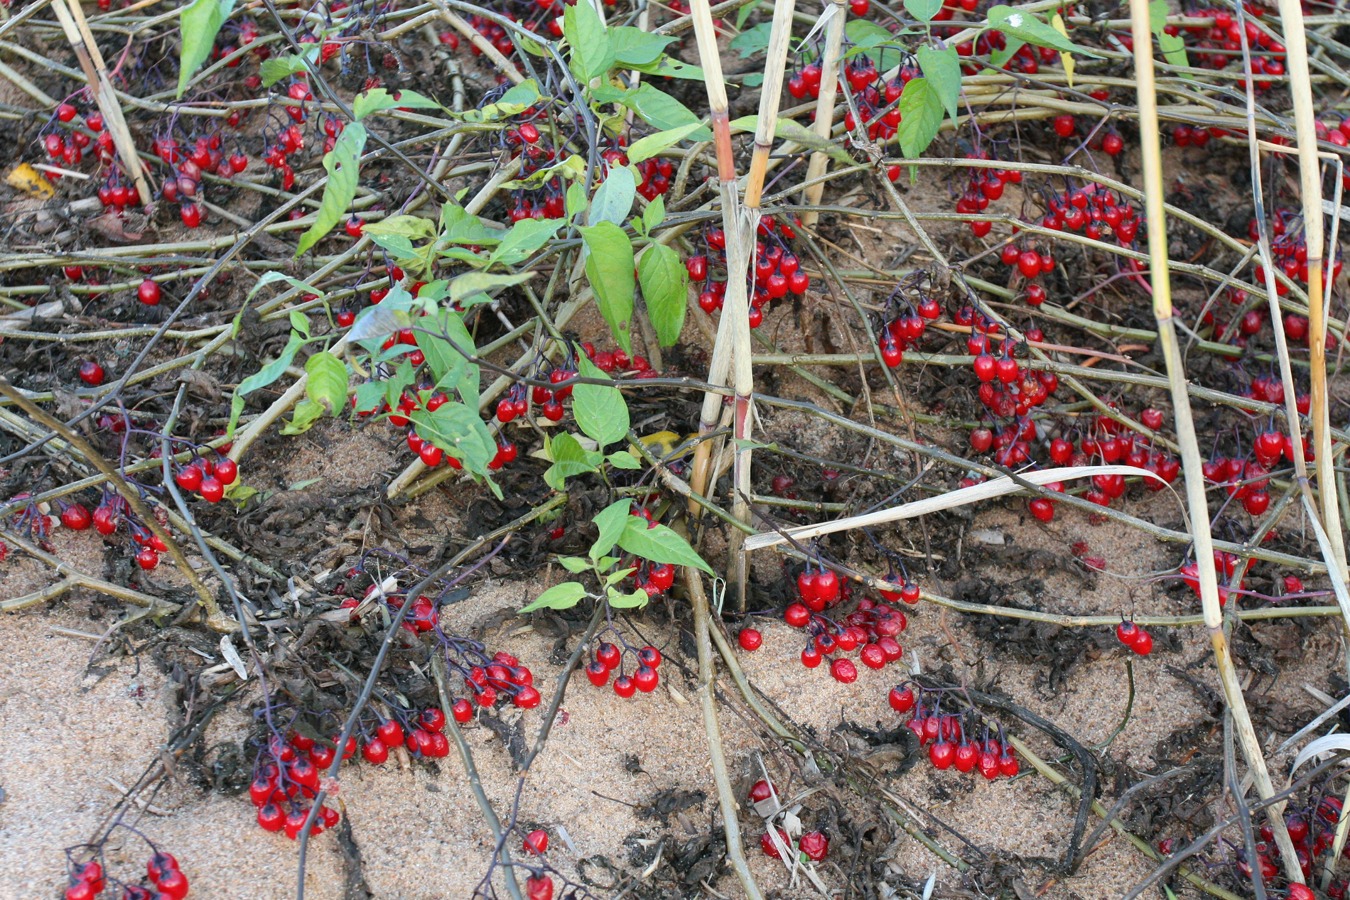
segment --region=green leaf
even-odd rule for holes
[[[593,518],[593,524],[598,528],[598,537],[588,552],[591,559],[599,560],[612,550],[626,526],[632,503],[631,499],[622,499],[611,504]]]
[[[618,451],[609,455],[606,459],[614,468],[624,470],[640,470],[642,465],[640,461],[630,453],[626,451]]]
[[[587,208],[587,198],[585,189],[582,184],[575,182],[568,186],[565,197],[565,207],[569,219],[573,218]]]
[[[683,140],[702,126],[700,122],[694,122],[646,136],[636,141],[628,148],[627,155],[630,162],[634,164],[644,161],[657,155],[663,151]]]
[[[1157,36],[1160,49],[1166,62],[1171,65],[1179,67],[1189,67],[1190,63],[1186,52],[1184,39],[1177,35],[1171,35],[1161,31]]]
[[[743,60],[766,51],[768,47],[772,31],[772,22],[761,22],[735,36],[729,43],[729,49],[737,51]]]
[[[645,519],[630,516],[618,541],[620,547],[630,553],[651,561],[697,568],[711,574],[711,569],[682,536],[666,526],[657,524],[649,528]]]
[[[823,152],[840,162],[852,162],[851,158],[843,148],[832,140],[821,137],[811,130],[791,119],[779,118],[775,126],[775,137],[791,141],[808,150]],[[758,115],[749,115],[730,121],[730,127],[733,132],[756,133],[758,125]]]
[[[905,85],[899,104],[902,119],[898,131],[902,152],[908,158],[918,157],[926,150],[938,133],[943,117],[943,102],[927,78],[920,77],[911,80]]]
[[[659,243],[651,243],[639,260],[638,275],[649,318],[662,347],[673,346],[678,340],[682,330],[687,306],[688,286],[688,271],[675,250]]]
[[[626,402],[618,388],[606,385],[576,384],[573,389],[572,406],[577,424],[584,434],[596,441],[601,449],[623,438],[628,433],[630,417]],[[579,374],[585,377],[608,380],[609,376],[583,356],[579,360]]]
[[[625,93],[622,102],[655,128],[664,131],[691,124],[700,126],[688,134],[691,140],[704,141],[711,140],[711,131],[702,124],[702,120],[680,101],[645,82],[636,89]]]
[[[420,436],[460,460],[467,470],[481,476],[487,473],[487,465],[496,453],[496,442],[475,409],[471,409],[463,403],[449,402],[430,412],[424,408],[415,410],[408,416]]]
[[[645,590],[638,589],[626,595],[610,587],[607,591],[607,599],[610,606],[616,609],[643,608],[650,601],[650,597]]]
[[[631,336],[630,331],[635,291],[634,254],[631,242],[623,229],[610,221],[579,228],[588,252],[585,263],[585,272],[594,292],[600,313],[610,327],[617,342],[625,352],[631,352]]]
[[[879,70],[885,71],[898,66],[901,61],[901,47],[898,37],[883,26],[866,19],[854,19],[845,25],[845,32],[852,47],[845,55],[845,59],[864,52],[873,59]]]
[[[625,66],[646,65],[654,63],[660,58],[665,48],[675,41],[674,37],[654,34],[633,26],[618,26],[607,29],[616,63]]]
[[[904,7],[908,13],[920,22],[929,23],[942,7],[942,0],[904,0]]]
[[[363,227],[363,233],[367,235],[398,235],[414,240],[426,240],[435,236],[436,230],[434,223],[428,219],[412,215],[396,215],[384,219],[366,223]]]
[[[372,412],[378,408],[385,399],[385,392],[386,382],[377,380],[362,383],[356,386],[354,412]]]
[[[271,271],[264,274],[249,291],[247,296],[250,300],[262,288],[278,281],[282,281],[294,288],[318,296],[323,296],[324,292],[303,281],[277,271]]]
[[[514,265],[527,259],[550,241],[563,221],[559,219],[523,219],[516,223],[503,235],[499,235],[501,241],[490,257],[491,262],[507,265]]]
[[[563,610],[574,607],[587,593],[583,585],[578,582],[563,582],[547,589],[537,599],[520,610],[522,614],[545,608]]]
[[[941,50],[925,45],[917,50],[916,57],[924,77],[936,92],[947,114],[954,120],[957,116],[962,77],[958,55],[955,46],[949,46]]]
[[[325,413],[324,406],[307,397],[302,399],[295,406],[291,419],[283,424],[280,433],[287,436],[297,435],[308,431]]]
[[[395,108],[440,109],[439,103],[414,91],[406,90],[399,91],[397,98],[385,88],[376,88],[357,95],[352,102],[353,117],[359,121],[371,114]]]
[[[181,38],[180,59],[180,70],[176,97],[182,97],[192,76],[210,55],[217,35],[233,9],[235,0],[195,0],[181,11],[179,25]]]
[[[1166,21],[1169,11],[1167,0],[1152,0],[1149,4],[1150,30],[1156,35],[1163,32],[1166,26]]]
[[[306,383],[306,397],[318,404],[327,415],[334,415],[347,406],[348,370],[344,362],[328,352],[320,352],[309,357],[305,364],[305,370],[308,376]]]
[[[448,201],[442,205],[440,217],[440,242],[444,244],[495,244],[500,240],[502,232],[489,229],[479,218],[452,201]],[[370,229],[367,225],[365,232],[370,234]]]
[[[591,225],[606,222],[622,225],[626,220],[636,195],[636,180],[631,168],[624,166],[612,166],[607,171],[604,179],[596,190],[589,209],[588,220]]]
[[[307,340],[310,339],[311,333],[310,324],[307,316],[302,312],[298,310],[291,310],[288,315],[288,319],[293,329]]]
[[[1030,12],[1014,9],[1005,5],[997,5],[988,10],[987,21],[989,27],[996,29],[1011,37],[1017,38],[1035,46],[1041,46],[1094,58],[1098,58],[1097,54],[1088,49],[1076,44]]]
[[[432,373],[437,389],[456,389],[464,402],[476,405],[479,393],[479,367],[466,358],[476,353],[474,342],[460,315],[452,310],[446,309],[419,320],[418,344]]]
[[[260,64],[259,71],[262,86],[270,87],[285,78],[308,71],[310,65],[318,60],[320,49],[319,44],[312,44],[301,53],[269,57]]]
[[[1006,39],[1002,48],[997,48],[991,52],[989,61],[990,65],[996,69],[1000,69],[1017,54],[1020,49],[1025,46],[1026,42],[1020,39],[1011,37]]]
[[[609,34],[596,9],[588,2],[581,2],[564,8],[563,34],[569,49],[569,67],[583,85],[604,74],[614,65],[616,56]]]
[[[644,230],[649,233],[664,222],[666,210],[663,195],[658,194],[655,199],[648,203],[642,214],[642,222]]]
[[[544,481],[552,489],[560,492],[565,490],[565,480],[570,477],[596,471],[598,467],[589,460],[587,452],[572,434],[562,433],[548,439],[548,454],[553,463],[544,475]]]
[[[497,101],[475,110],[468,110],[461,114],[463,121],[475,123],[495,121],[515,116],[532,106],[541,98],[537,83],[532,79],[528,79],[508,89]]]
[[[359,122],[348,123],[338,137],[332,150],[324,155],[323,164],[328,176],[319,210],[315,222],[299,241],[296,256],[300,256],[312,247],[336,225],[351,204],[355,196],[358,183],[360,158],[366,141],[366,130]]]
[[[608,588],[626,578],[636,571],[638,567],[627,567],[625,568],[616,570],[606,575],[602,581],[604,587]]]
[[[531,272],[507,274],[476,271],[462,274],[449,281],[447,295],[451,302],[466,306],[487,302],[492,299],[487,292],[496,289],[522,284],[532,279],[535,273]]]
[[[591,568],[591,562],[582,558],[570,556],[559,556],[558,561],[569,573],[576,574],[587,571]]]
[[[704,73],[701,67],[667,56],[663,56],[655,62],[650,64],[629,66],[634,70],[642,73],[661,77],[703,81]]]
[[[239,417],[243,409],[246,396],[252,392],[275,382],[292,363],[297,352],[304,343],[304,339],[300,334],[292,332],[286,345],[279,357],[239,383],[232,398],[230,417],[227,428],[227,435],[232,437]]]

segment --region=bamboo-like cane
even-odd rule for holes
[[[105,126],[112,137],[124,169],[135,185],[143,207],[149,207],[154,198],[100,51],[92,35],[79,2],[71,2],[68,6],[66,0],[52,0],[51,5],[72,48],[76,53],[90,90],[103,116]]]
[[[822,60],[820,89],[815,110],[814,130],[816,135],[825,140],[831,140],[841,52],[847,13],[846,0],[829,0],[833,5],[834,13],[827,25]],[[818,205],[822,199],[825,183],[820,179],[828,167],[829,156],[821,150],[811,154],[805,179],[807,185],[803,197],[803,205],[810,207]],[[819,214],[814,210],[808,210],[802,214],[803,225],[809,227],[816,223]]]
[[[1268,801],[1276,792],[1240,686],[1223,627],[1201,455],[1198,446],[1178,340],[1170,290],[1159,120],[1148,0],[1130,0],[1141,139],[1148,244],[1154,310],[1160,346],[1165,360],[1182,458],[1186,497],[1194,540],[1203,613],[1225,699],[1232,714],[1238,741],[1259,796]],[[1284,802],[1270,804],[1266,811],[1289,880],[1300,884],[1304,881],[1283,817]]]
[[[1311,395],[1310,412],[1321,517],[1343,574],[1346,566],[1346,554],[1335,490],[1329,421],[1325,348],[1326,332],[1324,281],[1325,247],[1323,197],[1306,39],[1301,7],[1297,0],[1278,0],[1287,54],[1286,61],[1293,104],[1305,240],[1307,251]]]

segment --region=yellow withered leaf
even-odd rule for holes
[[[1061,51],[1060,56],[1065,73],[1068,87],[1072,88],[1075,64],[1072,53]],[[1067,39],[1068,37],[1065,22],[1059,13],[1055,13],[1051,20],[1051,26]]]
[[[27,163],[19,163],[10,170],[6,177],[6,184],[32,197],[43,200],[51,199],[54,195],[54,187],[43,175]]]

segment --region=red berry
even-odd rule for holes
[[[547,875],[542,874],[529,877],[526,882],[527,900],[552,900],[554,893],[554,885],[552,879]]]
[[[896,686],[891,689],[888,696],[888,702],[892,709],[901,714],[906,713],[914,707],[915,697],[913,690],[907,687]]]
[[[144,547],[136,555],[136,562],[141,569],[148,571],[153,569],[158,565],[159,559],[158,553],[152,547]]]
[[[88,529],[92,523],[92,515],[84,505],[77,503],[67,506],[61,513],[61,521],[63,526],[72,530],[80,531]]]
[[[549,837],[547,832],[542,829],[536,829],[527,834],[524,839],[523,844],[525,850],[536,855],[542,855],[547,852],[549,845]]]
[[[626,675],[621,675],[614,680],[613,688],[616,694],[623,698],[631,698],[637,690],[637,686],[632,678]]]
[[[749,796],[752,803],[757,803],[768,799],[772,796],[774,792],[772,787],[768,781],[762,779],[755,782],[752,786],[750,790]]]
[[[1141,628],[1137,636],[1134,641],[1130,646],[1132,651],[1141,656],[1146,656],[1150,654],[1153,647],[1153,640],[1150,634]]]
[[[761,632],[752,628],[746,628],[739,632],[738,639],[740,646],[747,651],[756,651],[762,644],[763,640]]]
[[[137,298],[143,305],[152,306],[158,305],[161,299],[162,292],[159,284],[152,279],[147,278],[142,281],[137,290]]]
[[[180,217],[184,225],[189,228],[195,228],[201,225],[202,217],[202,211],[199,205],[195,203],[184,203],[180,208]]]
[[[1029,510],[1036,519],[1043,522],[1048,522],[1052,520],[1054,516],[1054,507],[1052,502],[1047,498],[1039,497],[1030,501],[1028,505]]]
[[[638,690],[644,693],[651,693],[657,686],[659,681],[659,677],[656,671],[650,667],[644,665],[638,667],[632,677],[633,683]]]
[[[794,602],[787,607],[784,613],[784,619],[787,624],[795,628],[801,628],[806,626],[810,620],[811,614],[809,609],[803,604],[799,602]]]
[[[1074,116],[1069,114],[1062,114],[1054,118],[1052,124],[1053,129],[1058,136],[1062,138],[1069,138],[1076,132],[1076,122]]]
[[[821,861],[827,856],[829,848],[829,841],[820,831],[812,831],[802,835],[798,844],[800,851],[813,861]]]
[[[362,749],[363,756],[367,761],[373,765],[381,765],[387,761],[389,753],[388,748],[380,738],[376,737],[367,742]]]
[[[844,658],[837,658],[832,661],[830,668],[831,674],[834,678],[842,683],[851,683],[857,680],[858,674],[856,666],[851,660]]]
[[[603,663],[598,660],[594,660],[586,666],[585,672],[588,678],[594,686],[601,687],[608,683],[609,677],[612,670]]]
[[[103,368],[97,361],[91,360],[87,360],[81,363],[79,371],[79,378],[87,384],[91,386],[98,386],[102,384],[105,378],[105,372]]]
[[[344,230],[349,237],[356,239],[361,237],[363,233],[364,222],[359,216],[352,216],[345,222]]]
[[[265,831],[276,832],[281,830],[285,823],[286,817],[282,809],[273,803],[267,803],[259,807],[257,814],[257,822]]]
[[[214,503],[218,502],[223,498],[224,492],[224,485],[215,476],[206,476],[202,478],[199,490],[201,496],[209,502]]]

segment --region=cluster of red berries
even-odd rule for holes
[[[637,193],[649,201],[653,201],[657,197],[668,193],[672,184],[671,179],[674,173],[674,166],[670,159],[653,157],[638,164],[637,169],[641,180],[637,188]]]
[[[913,604],[919,600],[919,588],[911,583],[897,585],[898,591],[883,593],[883,603],[864,596],[853,610],[837,622],[822,613],[847,600],[851,586],[830,569],[813,570],[809,567],[797,575],[798,600],[788,605],[784,612],[784,620],[790,627],[806,630],[808,639],[800,655],[802,666],[813,669],[820,666],[825,657],[831,657],[830,675],[842,684],[857,681],[858,669],[853,660],[843,655],[858,650],[858,659],[868,668],[879,669],[900,659],[904,653],[897,637],[907,628],[907,618],[903,612],[888,605],[896,598]]]
[[[1226,605],[1230,592],[1226,582],[1230,582],[1239,562],[1237,555],[1216,549],[1213,553],[1215,568],[1221,582],[1218,587],[1218,595],[1221,607]],[[1201,596],[1198,564],[1192,560],[1181,566],[1179,572],[1181,579],[1194,593],[1198,600]],[[1246,574],[1235,589],[1240,592],[1246,588]]]
[[[174,480],[178,487],[189,492],[196,493],[209,503],[217,503],[222,499],[226,488],[238,479],[238,465],[231,459],[222,455],[215,459],[209,455],[196,458],[174,472]]]
[[[881,358],[888,367],[895,368],[903,361],[903,353],[923,337],[928,322],[940,318],[942,311],[941,304],[931,296],[923,296],[916,307],[911,307],[902,313],[892,314],[891,301],[887,305],[888,319],[881,328],[878,339]]]
[[[965,215],[974,215],[984,211],[991,202],[1001,199],[1007,184],[1021,184],[1023,176],[1020,171],[1012,169],[997,169],[975,168],[970,171],[965,189],[955,204],[955,212]],[[983,237],[990,233],[993,223],[989,220],[971,220],[970,226],[975,237]],[[972,150],[965,153],[965,158],[986,160],[992,158],[989,152]],[[887,173],[891,181],[898,181],[902,168],[896,164]]]
[[[1194,41],[1188,55],[1192,65],[1217,70],[1225,68],[1232,60],[1242,60],[1242,41],[1244,25],[1239,23],[1231,9],[1215,8],[1194,11],[1191,16],[1203,19],[1212,19],[1212,24],[1200,23],[1192,25],[1166,25],[1163,31],[1176,37],[1184,33]],[[1251,51],[1265,51],[1265,55],[1251,55],[1252,75],[1281,76],[1285,74],[1285,47],[1259,27],[1253,20],[1245,23],[1246,38]],[[1259,90],[1268,89],[1273,82],[1260,78],[1254,85]],[[1252,17],[1259,16],[1262,11],[1253,4],[1246,4]]]
[[[1007,36],[1001,32],[990,30],[981,33],[974,41],[963,41],[956,45],[958,56],[972,59],[962,64],[963,74],[975,74],[983,67],[973,59],[991,56],[994,52],[1007,50]],[[1051,64],[1059,60],[1058,52],[1050,48],[1033,46],[1026,43],[1022,43],[1003,65],[1003,69],[1030,75],[1038,73],[1040,64]]]
[[[842,74],[853,92],[857,118],[851,109],[845,114],[845,127],[852,131],[860,123],[865,125],[868,138],[875,141],[888,141],[895,136],[902,117],[898,105],[905,85],[919,75],[918,67],[911,62],[903,65],[895,78],[884,81],[872,59],[864,54],[853,58],[843,67]]]
[[[297,839],[303,829],[320,786],[321,773],[330,766],[336,753],[337,735],[330,746],[296,732],[286,740],[274,737],[269,743],[267,753],[259,756],[248,793],[256,809],[256,822],[264,831],[283,832],[292,840]],[[335,808],[326,804],[320,808],[311,828],[311,835],[317,835],[339,823],[341,813]],[[343,749],[343,758],[347,759],[356,753],[356,740],[352,737]]]
[[[1042,220],[1043,227],[1056,231],[1080,232],[1094,240],[1101,240],[1109,236],[1122,246],[1128,246],[1135,241],[1143,220],[1135,206],[1117,192],[1089,182],[1082,187],[1067,190],[1061,195],[1047,200],[1047,211]],[[1035,276],[1025,274],[1020,257],[1015,264],[1028,279]],[[1040,272],[1050,271],[1048,267],[1042,266]]]
[[[113,160],[116,151],[111,134],[105,131],[101,113],[93,111],[81,117],[77,108],[69,102],[62,102],[55,109],[53,127],[64,126],[63,130],[53,130],[43,136],[43,148],[53,163],[69,168],[76,166],[83,160],[85,148],[94,142],[96,155],[102,163],[107,164]],[[49,179],[56,180],[61,175],[55,172],[47,174]],[[138,196],[134,202],[139,202]]]
[[[513,158],[520,160],[520,179],[526,179],[552,165],[557,158],[557,150],[535,124],[531,121],[541,113],[530,107],[518,117],[519,124],[504,131],[503,139]],[[566,215],[564,187],[561,177],[552,176],[535,188],[519,188],[512,192],[512,204],[508,209],[508,218],[513,223],[528,219],[560,219]]]
[[[659,669],[663,657],[658,649],[650,645],[636,649],[630,646],[619,637],[620,645],[605,641],[596,644],[591,660],[584,669],[589,680],[595,687],[603,687],[609,683],[611,674],[617,671],[618,675],[613,682],[614,693],[623,698],[631,698],[636,692],[651,693],[659,684]],[[630,653],[635,657],[637,665],[631,676],[625,673],[625,659]]]
[[[791,295],[803,296],[811,285],[810,276],[801,269],[799,257],[790,250],[790,243],[797,236],[793,225],[779,222],[771,216],[760,221],[752,262],[751,282],[753,286],[748,316],[750,328],[756,328],[762,325],[765,308]],[[709,228],[705,233],[706,253],[693,256],[686,260],[686,267],[692,282],[703,285],[698,300],[700,308],[709,314],[722,308],[726,292],[725,269],[720,280],[713,267],[725,267],[726,234],[719,228]]]
[[[362,604],[368,602],[367,608],[372,608],[376,602],[381,603],[390,614],[396,614],[407,601],[406,595],[400,592],[387,592],[382,589],[382,585],[372,584],[367,588],[363,599],[348,597],[341,601],[339,608],[352,610],[349,621],[357,622],[363,617]],[[401,623],[401,628],[414,635],[431,631],[439,625],[439,613],[437,603],[427,596],[421,594],[413,600],[413,604]]]
[[[551,39],[563,37],[561,12],[566,0],[500,0],[491,7],[503,17],[517,23],[525,29]],[[507,58],[516,56],[516,46],[506,28],[492,19],[475,14],[469,17],[469,24]],[[454,50],[459,46],[459,40],[449,41],[443,34],[440,39]],[[469,52],[475,56],[481,55],[481,50],[470,41]],[[613,6],[617,0],[604,0],[606,6]]]
[[[955,324],[972,328],[966,344],[968,352],[973,356],[972,369],[979,382],[977,395],[982,404],[994,415],[1001,418],[1024,417],[1033,409],[1045,403],[1058,388],[1058,376],[1050,370],[1033,370],[1022,365],[1016,357],[1019,347],[1012,338],[1000,334],[998,325],[975,314],[968,306],[956,311]],[[1028,329],[1024,334],[1030,342],[1044,339],[1039,329]]]
[[[1136,654],[1140,656],[1146,656],[1150,654],[1153,648],[1153,638],[1147,630],[1130,620],[1122,620],[1115,632],[1118,640]]]
[[[799,856],[802,862],[819,862],[827,857],[829,850],[829,839],[823,832],[816,830],[803,833],[795,844],[786,829],[779,826],[773,826],[761,836],[761,848],[765,855],[774,859],[782,859],[779,842],[774,841],[775,831],[781,843],[789,852]],[[765,811],[772,817],[782,806],[775,788],[770,781],[760,779],[751,786],[748,796],[750,803],[758,810]]]
[[[990,724],[979,722],[972,709],[961,713],[944,713],[941,708],[942,692],[915,688],[907,683],[892,687],[888,695],[888,704],[900,715],[911,714],[905,725],[919,738],[920,746],[927,746],[929,759],[935,768],[942,770],[953,768],[964,774],[977,769],[988,780],[1017,776],[1020,766],[1011,743],[1002,737],[1002,727],[997,729],[999,736],[994,738]],[[982,737],[969,737],[978,730],[982,732]]]
[[[1302,234],[1295,235],[1286,234],[1275,237],[1271,244],[1272,262],[1290,279],[1307,285],[1309,275],[1306,243]],[[1335,259],[1323,262],[1323,279],[1333,281],[1340,276],[1343,266],[1341,257],[1337,253]],[[1257,263],[1255,274],[1258,283],[1264,284],[1265,271],[1263,265]],[[1278,295],[1283,296],[1288,293],[1288,286],[1276,280],[1276,290]]]
[[[141,885],[123,884],[120,900],[181,900],[189,894],[189,881],[183,874],[175,857],[167,852],[155,851],[147,862],[145,879]],[[72,868],[64,895],[65,900],[93,900],[107,888],[107,879],[102,865],[95,859]]]

